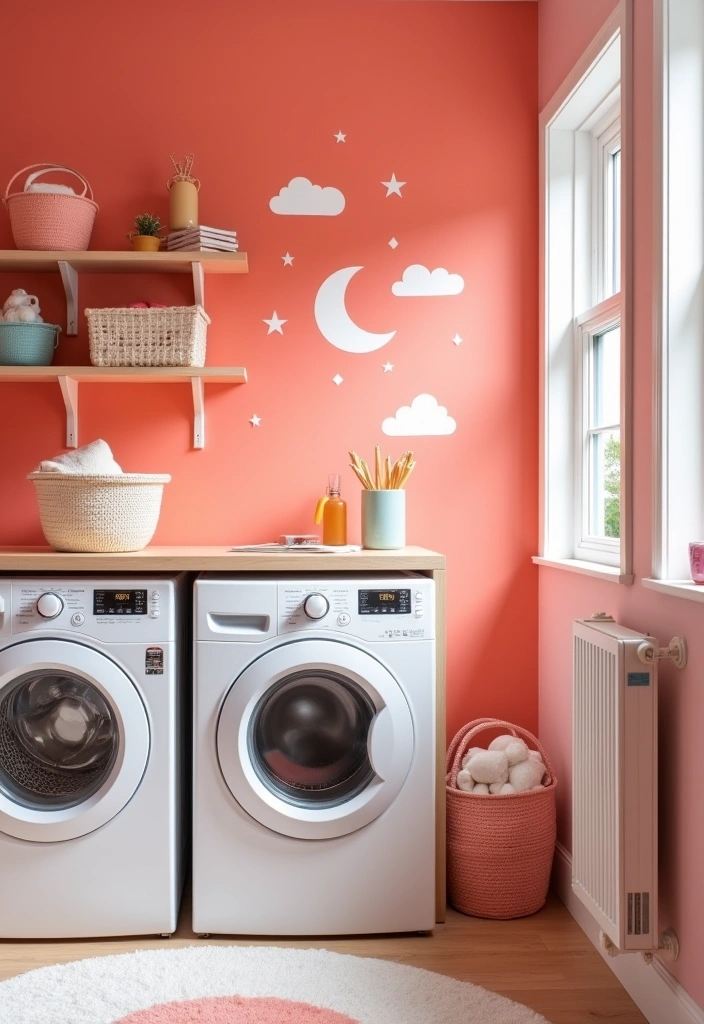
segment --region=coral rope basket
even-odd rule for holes
[[[92,230],[98,207],[92,197],[92,191],[86,179],[76,171],[63,165],[35,164],[22,169],[13,176],[7,186],[3,202],[8,211],[15,246],[20,250],[81,251],[88,249]],[[79,179],[83,187],[81,194],[72,194],[68,192],[32,191],[33,179],[50,170],[73,175]],[[10,192],[15,179],[29,171],[33,171],[26,180],[22,191]]]
[[[454,737],[447,752],[446,768],[448,886],[448,898],[452,906],[466,914],[484,918],[507,919],[529,915],[539,910],[545,903],[549,882],[556,837],[555,793],[557,781],[547,754],[537,739],[525,729],[497,719],[478,719],[464,726]],[[513,794],[476,794],[457,789],[457,779],[465,756],[479,733],[489,729],[510,731],[515,737],[518,733],[541,754],[546,770],[543,787]]]

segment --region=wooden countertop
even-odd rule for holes
[[[365,550],[340,554],[286,551],[266,552],[233,552],[223,546],[150,546],[139,552],[106,554],[62,553],[47,547],[0,547],[0,573],[47,570],[66,572],[97,571],[174,571],[179,570],[202,571],[264,572],[287,571],[340,571],[445,570],[445,556],[427,549],[413,546],[391,551]]]

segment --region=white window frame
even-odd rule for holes
[[[577,558],[615,566],[620,566],[620,544],[618,539],[596,537],[590,534],[585,526],[589,519],[589,506],[592,493],[589,483],[590,471],[589,455],[590,415],[592,392],[591,368],[594,343],[596,337],[621,324],[621,311],[620,292],[609,297],[577,318],[575,323],[576,359],[576,392],[575,411],[577,419],[575,458],[575,514],[574,518],[575,534],[575,552]],[[612,425],[621,430],[621,423]]]
[[[597,221],[596,229],[595,264],[593,272],[597,287],[599,299],[603,299],[612,294],[620,292],[620,284],[613,292],[611,284],[614,274],[612,259],[612,246],[607,243],[607,239],[614,229],[613,218],[613,200],[610,169],[610,164],[615,153],[621,150],[621,121],[620,112],[615,117],[610,111],[603,123],[593,129],[595,157],[594,162],[594,182],[596,194],[594,198],[594,210]]]
[[[541,180],[540,245],[541,300],[540,435],[540,553],[534,561],[625,583],[632,583],[631,385],[632,201],[630,185],[632,161],[632,0],[622,0],[541,114],[540,176]],[[575,342],[577,318],[596,309],[604,297],[605,277],[597,272],[608,228],[599,194],[604,192],[603,163],[621,133],[620,285],[615,299],[620,302],[621,352],[621,454],[620,537],[615,565],[612,550],[589,550],[577,543],[575,523],[581,523],[581,458],[575,458],[582,449],[581,349]],[[614,118],[614,106],[619,103],[620,117]]]
[[[655,296],[653,466],[654,496],[653,507],[652,578],[643,580],[644,585],[677,596],[704,602],[704,588],[691,583],[687,544],[704,536],[704,402],[701,395],[704,376],[704,201],[704,6],[700,0],[658,0],[654,3],[655,105],[655,153],[654,292]]]

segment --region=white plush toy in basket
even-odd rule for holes
[[[171,480],[169,475],[123,473],[105,441],[98,440],[72,453],[44,462],[27,478],[35,484],[42,529],[49,544],[59,551],[82,552],[123,552],[140,550],[147,545],[155,533],[159,518],[164,484]]]

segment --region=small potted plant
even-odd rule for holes
[[[135,231],[126,236],[132,241],[133,248],[137,251],[150,251],[155,252],[159,250],[162,240],[158,233],[161,229],[160,217],[146,213],[135,216]]]

